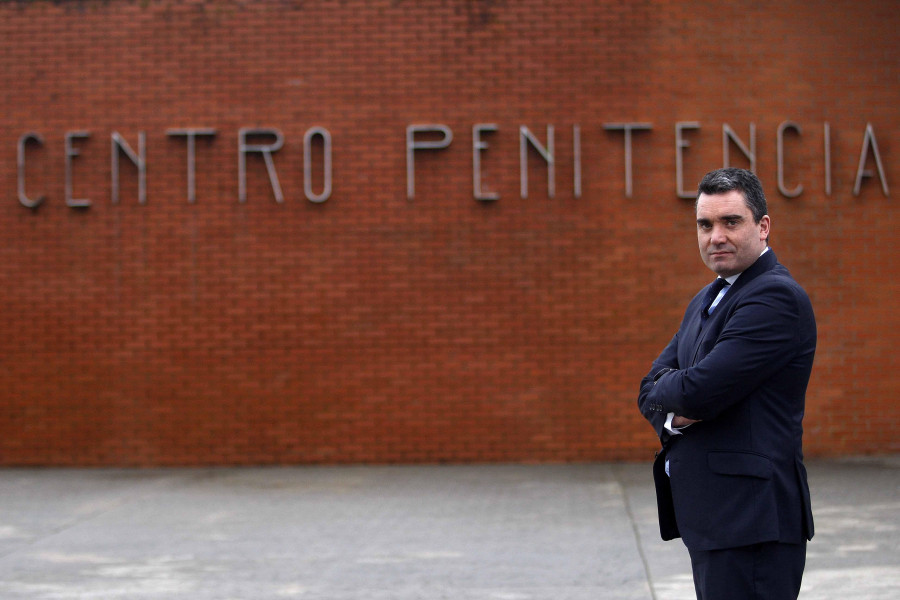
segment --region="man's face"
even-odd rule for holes
[[[742,192],[734,190],[725,193],[712,195],[700,194],[697,204],[697,230],[700,253],[705,264],[719,276],[728,277],[742,272],[757,260],[765,247],[769,231],[770,219],[768,215],[763,216],[759,223],[754,222],[752,214],[746,203]]]

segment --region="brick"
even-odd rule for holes
[[[538,2],[264,2],[185,0],[114,2],[0,2],[0,309],[0,465],[227,465],[231,464],[645,460],[657,443],[636,408],[637,383],[676,328],[688,299],[710,279],[695,250],[691,202],[675,197],[675,123],[696,120],[702,127],[686,131],[685,186],[722,163],[722,127],[727,124],[745,141],[756,126],[758,165],[773,216],[773,248],[814,300],[820,337],[805,419],[807,456],[898,452],[896,341],[896,268],[898,110],[896,6],[885,0],[827,4],[791,0],[748,10],[745,2],[700,3]],[[286,202],[276,204],[262,156],[247,156],[247,203],[238,203],[237,139],[241,127],[277,127],[286,138],[273,158]],[[303,197],[303,135],[312,127],[326,127],[333,140],[333,192],[326,202],[314,205]],[[415,152],[415,199],[406,199],[405,127],[421,123],[446,123],[455,135],[448,149]],[[139,131],[147,140],[147,205],[138,204],[137,168],[120,154],[120,204],[111,204],[110,135],[116,130],[136,150]],[[519,126],[547,144],[547,125],[555,126],[556,194],[549,198],[546,165],[536,149],[528,149],[528,198],[520,198]],[[885,198],[878,177],[865,179],[859,197],[852,192],[866,123],[873,123],[891,194]],[[484,189],[500,194],[495,202],[477,202],[472,191],[472,125],[496,123],[481,158]],[[39,132],[45,143],[27,147],[27,193],[47,197],[37,210],[17,203],[16,143],[25,132]],[[196,203],[187,203],[187,143],[166,130],[212,126],[218,135],[196,139]],[[786,138],[785,185],[803,184],[804,194],[790,200],[777,192],[776,131],[788,119],[802,130]],[[88,210],[65,207],[65,135],[82,129],[92,135],[75,143],[73,196],[93,202]],[[625,196],[623,135],[603,125],[648,121],[654,128],[633,134],[633,197]],[[574,124],[581,128],[582,195],[575,198]],[[825,193],[824,123],[831,126],[832,193]],[[732,163],[749,163],[732,144]]]

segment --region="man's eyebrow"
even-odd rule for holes
[[[723,215],[716,218],[716,220],[721,221],[741,221],[745,219],[744,215],[736,214],[731,215]],[[708,218],[697,218],[697,224],[708,224],[712,222],[712,220]]]

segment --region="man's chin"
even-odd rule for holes
[[[741,272],[730,265],[720,265],[714,265],[710,267],[713,272],[717,275],[722,278],[726,278]]]
[[[706,262],[709,269],[719,276],[724,278],[733,274],[733,265],[720,261],[716,261],[715,259],[711,259]]]

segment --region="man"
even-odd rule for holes
[[[653,466],[662,539],[682,538],[690,555],[698,600],[770,600],[797,599],[806,557],[806,543],[814,534],[806,472],[802,460],[801,439],[805,397],[816,345],[816,325],[809,298],[767,246],[771,222],[761,184],[753,172],[727,167],[709,173],[701,180],[696,206],[697,232],[701,259],[719,278],[698,293],[688,306],[678,332],[656,360],[641,384],[638,405],[664,445]]]

